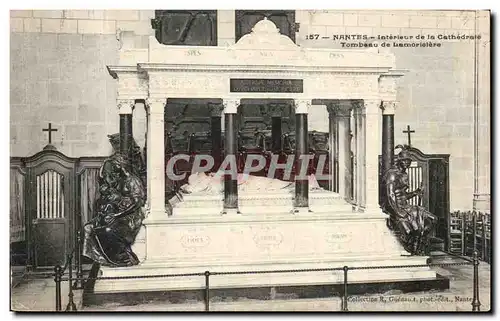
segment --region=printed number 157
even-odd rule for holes
[[[308,34],[310,35],[306,35],[306,39],[308,40],[312,40],[317,39],[319,38],[319,34]]]

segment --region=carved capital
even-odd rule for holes
[[[395,101],[383,101],[381,106],[382,112],[383,110],[383,115],[395,115],[396,103]]]
[[[221,117],[222,113],[224,109],[223,105],[221,104],[215,104],[209,103],[210,113],[211,113],[211,117]]]
[[[363,108],[363,101],[361,100],[352,100],[351,103],[353,110],[355,111]]]
[[[338,108],[339,110],[340,105],[339,101],[334,101],[329,103],[325,106],[327,106],[327,110],[329,114],[330,117],[335,117],[337,113]]]
[[[381,104],[381,100],[377,99],[369,99],[363,101],[363,106],[362,110],[364,114],[378,114],[380,111]]]
[[[269,113],[271,117],[282,117],[285,111],[286,104],[270,104],[269,107]]]
[[[294,100],[295,108],[295,113],[298,114],[307,114],[309,109],[311,105],[311,100],[307,99],[296,99],[298,100]]]
[[[330,117],[339,118],[343,118],[350,117],[351,113],[351,111],[354,107],[353,106],[353,101],[351,100],[337,100],[327,105],[327,109],[329,113]]]
[[[149,114],[156,113],[163,114],[166,104],[166,98],[147,98],[145,101],[145,107],[148,113]]]
[[[117,99],[117,106],[119,110],[119,114],[132,114],[135,107],[135,100],[131,99]]]
[[[223,109],[225,114],[236,114],[237,112],[238,107],[240,104],[240,100],[238,99],[224,99],[223,102]]]

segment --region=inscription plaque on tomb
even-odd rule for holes
[[[210,237],[206,235],[200,234],[188,234],[181,237],[181,243],[184,248],[199,248],[208,246],[210,243]]]
[[[254,92],[271,93],[303,93],[303,79],[230,79],[230,92]]]
[[[253,238],[253,239],[255,243],[258,247],[275,247],[279,246],[282,242],[283,240],[283,236],[280,232],[274,231],[262,231],[260,232],[255,234]]]

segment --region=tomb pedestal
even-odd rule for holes
[[[217,272],[259,271],[355,267],[414,265],[425,265],[428,257],[408,256],[386,226],[385,216],[382,212],[366,213],[354,213],[350,211],[312,212],[301,214],[257,212],[228,215],[202,213],[198,210],[198,214],[180,215],[158,220],[148,220],[143,236],[139,238],[134,248],[137,254],[146,259],[138,266],[123,268],[101,268],[102,277],[131,276]],[[288,286],[338,284],[343,282],[343,271],[217,275],[210,277],[210,288],[237,288],[271,286]],[[97,280],[93,293],[181,290],[204,289],[205,281],[203,276],[186,277],[109,280]],[[435,280],[437,274],[428,267],[349,270],[348,283],[383,283],[400,281]],[[139,242],[144,236],[146,243]]]
[[[385,269],[362,269],[349,271],[348,277],[349,283],[388,283],[404,281],[430,281],[438,279],[436,273],[426,266],[403,268],[389,268],[404,265],[426,265],[427,257],[411,256],[401,247],[396,238],[386,227],[386,215],[380,211],[368,212],[352,212],[352,205],[346,202],[339,194],[328,191],[318,190],[310,192],[310,212],[292,214],[294,189],[266,194],[240,193],[240,214],[221,214],[223,207],[223,194],[205,195],[198,193],[185,195],[182,203],[174,204],[172,216],[161,219],[148,219],[132,250],[143,260],[138,266],[123,268],[101,268],[102,277],[155,275],[218,272],[289,270],[353,267],[387,266]],[[217,275],[210,277],[210,287],[216,289],[245,288],[249,287],[330,285],[343,283],[343,271],[289,272]],[[188,290],[205,289],[205,278],[201,275],[185,277],[107,280],[97,280],[93,293],[107,293]]]

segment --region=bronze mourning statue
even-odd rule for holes
[[[409,178],[406,171],[412,162],[407,150],[407,146],[395,146],[402,149],[397,156],[395,161],[395,165],[385,173],[384,180],[386,191],[386,198],[382,206],[385,212],[390,215],[389,223],[389,227],[399,234],[400,240],[405,249],[413,255],[424,255],[430,240],[431,233],[437,221],[436,217],[424,208],[420,206],[410,204],[409,200],[415,197],[422,197],[423,191],[421,187],[413,191],[409,191]]]
[[[99,171],[98,180],[99,197],[96,203],[96,216],[85,224],[84,255],[105,266],[130,266],[138,264],[139,260],[131,248],[140,229],[145,216],[143,210],[146,196],[144,187],[140,176],[141,169],[136,165],[138,155],[131,153],[132,159],[120,152],[115,140],[116,136],[109,136],[114,152],[109,158],[105,160]]]
[[[136,142],[132,137],[132,140],[129,153],[130,157],[130,163],[131,169],[141,180],[145,188],[147,182],[146,167],[145,162],[141,154],[141,150]],[[113,153],[116,153],[120,151],[120,133],[116,133],[108,136],[108,138],[113,149]]]

